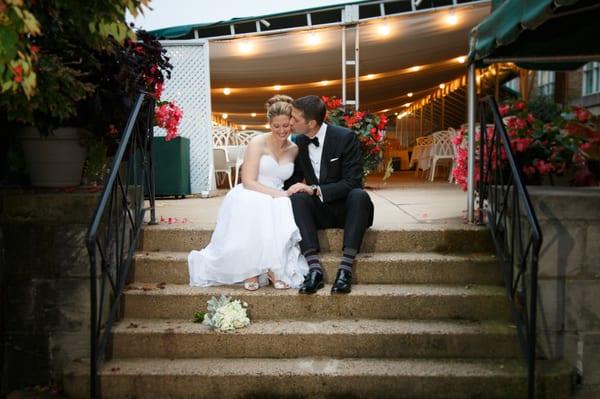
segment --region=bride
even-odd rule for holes
[[[188,256],[188,263],[191,286],[205,286],[243,283],[247,290],[256,290],[270,279],[275,289],[299,288],[308,272],[307,262],[300,252],[301,235],[295,223],[288,191],[282,189],[285,181],[292,175],[298,147],[288,139],[291,132],[292,97],[277,95],[268,100],[266,107],[271,132],[253,138],[246,149],[242,174],[242,184],[236,186],[226,195],[219,211],[216,226],[208,246],[200,251],[192,250]]]

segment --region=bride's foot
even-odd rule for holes
[[[268,277],[272,284],[275,289],[282,290],[289,289],[290,287],[289,285],[284,282],[280,280],[277,280],[274,275],[270,272],[269,271]]]
[[[259,284],[258,277],[253,277],[255,278],[251,278],[244,281],[244,287],[245,289],[250,291],[254,291],[258,290],[260,286]]]

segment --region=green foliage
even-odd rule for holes
[[[103,1],[49,0],[42,1],[0,0],[0,115],[10,121],[37,126],[46,135],[54,126],[70,124],[74,121],[79,103],[93,94],[100,82],[90,79],[94,72],[102,69],[101,58],[106,54],[116,54],[128,39],[135,39],[135,34],[125,22],[125,12],[127,8],[134,14],[143,11],[143,7],[149,4],[149,0],[107,0]]]

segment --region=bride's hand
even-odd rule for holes
[[[289,193],[289,190],[283,190],[281,191],[275,195],[274,194],[274,198],[283,197],[288,197],[292,194]]]

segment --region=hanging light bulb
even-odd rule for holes
[[[369,74],[365,76],[367,77],[366,78],[370,80],[374,78],[376,76],[373,74]]]
[[[414,66],[410,68],[410,71],[415,72],[419,71],[421,70],[421,66]]]
[[[446,17],[446,22],[447,24],[452,26],[457,24],[458,20],[458,18],[454,10],[454,9],[450,11],[450,12]]]
[[[223,92],[225,96],[226,95],[229,95],[231,93],[231,89],[229,88],[224,88]]]
[[[407,95],[408,97],[412,97],[413,95],[412,91],[411,93],[410,91]]]
[[[282,85],[275,85],[274,88],[274,90],[279,91],[280,91],[282,87],[280,86]]]
[[[463,63],[465,63],[466,59],[466,57],[464,56],[459,56],[461,57],[457,57],[456,60],[458,62],[462,64]]]
[[[251,117],[254,117],[252,118],[256,117],[257,114],[255,113],[251,113]]]
[[[391,30],[388,24],[387,23],[383,23],[378,26],[378,31],[381,36],[387,36],[389,35]]]
[[[440,89],[444,89],[445,88],[445,84],[443,83],[442,82],[439,86]]]
[[[245,125],[241,125],[241,129],[244,130],[246,130],[247,126]]]
[[[227,118],[228,120],[228,114],[227,113],[223,113],[222,116],[222,118],[226,120]]]
[[[318,34],[314,33],[310,33],[307,38],[307,43],[310,45],[314,46],[320,44],[320,38]]]
[[[329,81],[325,80],[324,80],[320,82],[321,86],[327,86],[329,83]]]
[[[242,54],[249,54],[252,52],[253,48],[253,46],[251,42],[247,40],[243,40],[239,45],[239,49]]]

